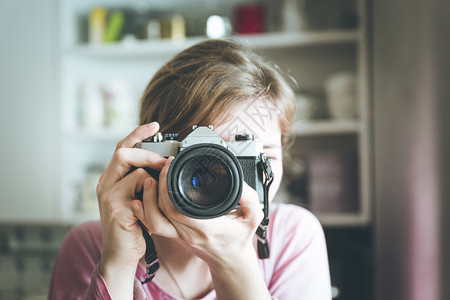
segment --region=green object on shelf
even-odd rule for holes
[[[105,36],[104,38],[104,42],[114,42],[118,40],[124,23],[124,13],[118,10],[114,10],[111,14],[108,20]]]

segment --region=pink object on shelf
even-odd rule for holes
[[[265,9],[263,4],[243,4],[236,7],[234,11],[235,17],[235,29],[236,33],[243,34],[248,34],[263,33],[265,30]]]
[[[358,167],[356,154],[348,153],[343,153],[331,151],[324,151],[311,154],[308,159],[308,200],[310,208],[313,212],[325,212],[329,213],[348,212],[358,212],[358,186],[357,177]]]

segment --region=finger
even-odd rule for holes
[[[175,238],[179,237],[178,233],[171,222],[163,215],[159,208],[157,204],[158,192],[158,183],[152,178],[150,178],[145,180],[144,186],[143,201],[142,203],[138,203],[134,200],[132,204],[136,215],[141,222],[146,226],[150,233],[152,233],[170,238]]]
[[[159,180],[159,190],[158,205],[162,211],[165,215],[173,215],[173,214],[178,212],[171,202],[168,197],[167,181],[167,177],[168,171],[172,162],[174,158],[173,156],[172,156],[167,159],[165,164],[160,173]]]
[[[162,169],[161,170],[159,178],[159,181],[161,185],[166,185],[167,183],[167,176],[169,168],[174,158],[173,156],[169,156],[171,157],[167,158],[164,164]]]
[[[135,195],[140,192],[143,191],[144,185],[146,179],[151,177],[144,169],[140,168],[138,168],[128,175],[122,180],[118,183],[117,188],[123,191],[123,195],[129,199],[135,199]]]
[[[240,210],[244,219],[254,219],[259,222],[261,222],[264,215],[260,204],[258,195],[256,191],[249,186],[244,182],[242,195],[239,203],[241,207]]]
[[[152,123],[145,124],[138,127],[134,130],[126,137],[117,144],[116,149],[116,150],[120,148],[132,148],[138,143],[154,135],[158,132],[159,128],[159,124],[156,122],[150,122]]]
[[[147,150],[132,148],[121,148],[116,150],[111,161],[102,178],[102,182],[107,186],[111,185],[117,182],[126,176],[129,172],[132,167],[143,168],[149,168],[157,171],[161,170],[165,163],[166,159],[161,155]]]
[[[147,228],[149,227],[147,222],[146,219],[145,214],[143,210],[143,206],[142,201],[138,200],[133,200],[131,204],[132,209],[137,219],[143,224],[147,231],[147,232],[151,233],[151,231]]]

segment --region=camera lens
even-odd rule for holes
[[[167,178],[167,185],[170,198],[177,209],[185,215],[195,218],[214,218],[225,214],[232,210],[237,204],[240,198],[242,191],[243,176],[241,167],[236,157],[227,149],[222,146],[213,144],[199,144],[189,147],[180,152],[175,158],[170,166]]]
[[[214,156],[208,155],[201,155],[188,160],[186,163],[180,174],[178,183],[181,191],[185,199],[188,199],[197,205],[209,206],[222,201],[227,195],[230,184],[230,174],[227,168],[221,160]]]

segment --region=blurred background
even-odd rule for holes
[[[0,130],[1,134],[0,227],[0,299],[45,299],[55,256],[68,229],[83,221],[98,218],[95,186],[118,141],[136,126],[140,95],[155,71],[179,51],[207,38],[230,38],[244,44],[275,63],[294,82],[298,111],[291,135],[293,142],[281,187],[276,200],[304,206],[316,214],[324,227],[328,246],[334,299],[450,299],[449,235],[450,159],[449,138],[450,54],[450,2],[442,0],[400,0],[382,1],[360,0],[169,0],[165,1],[147,0],[0,0]]]

